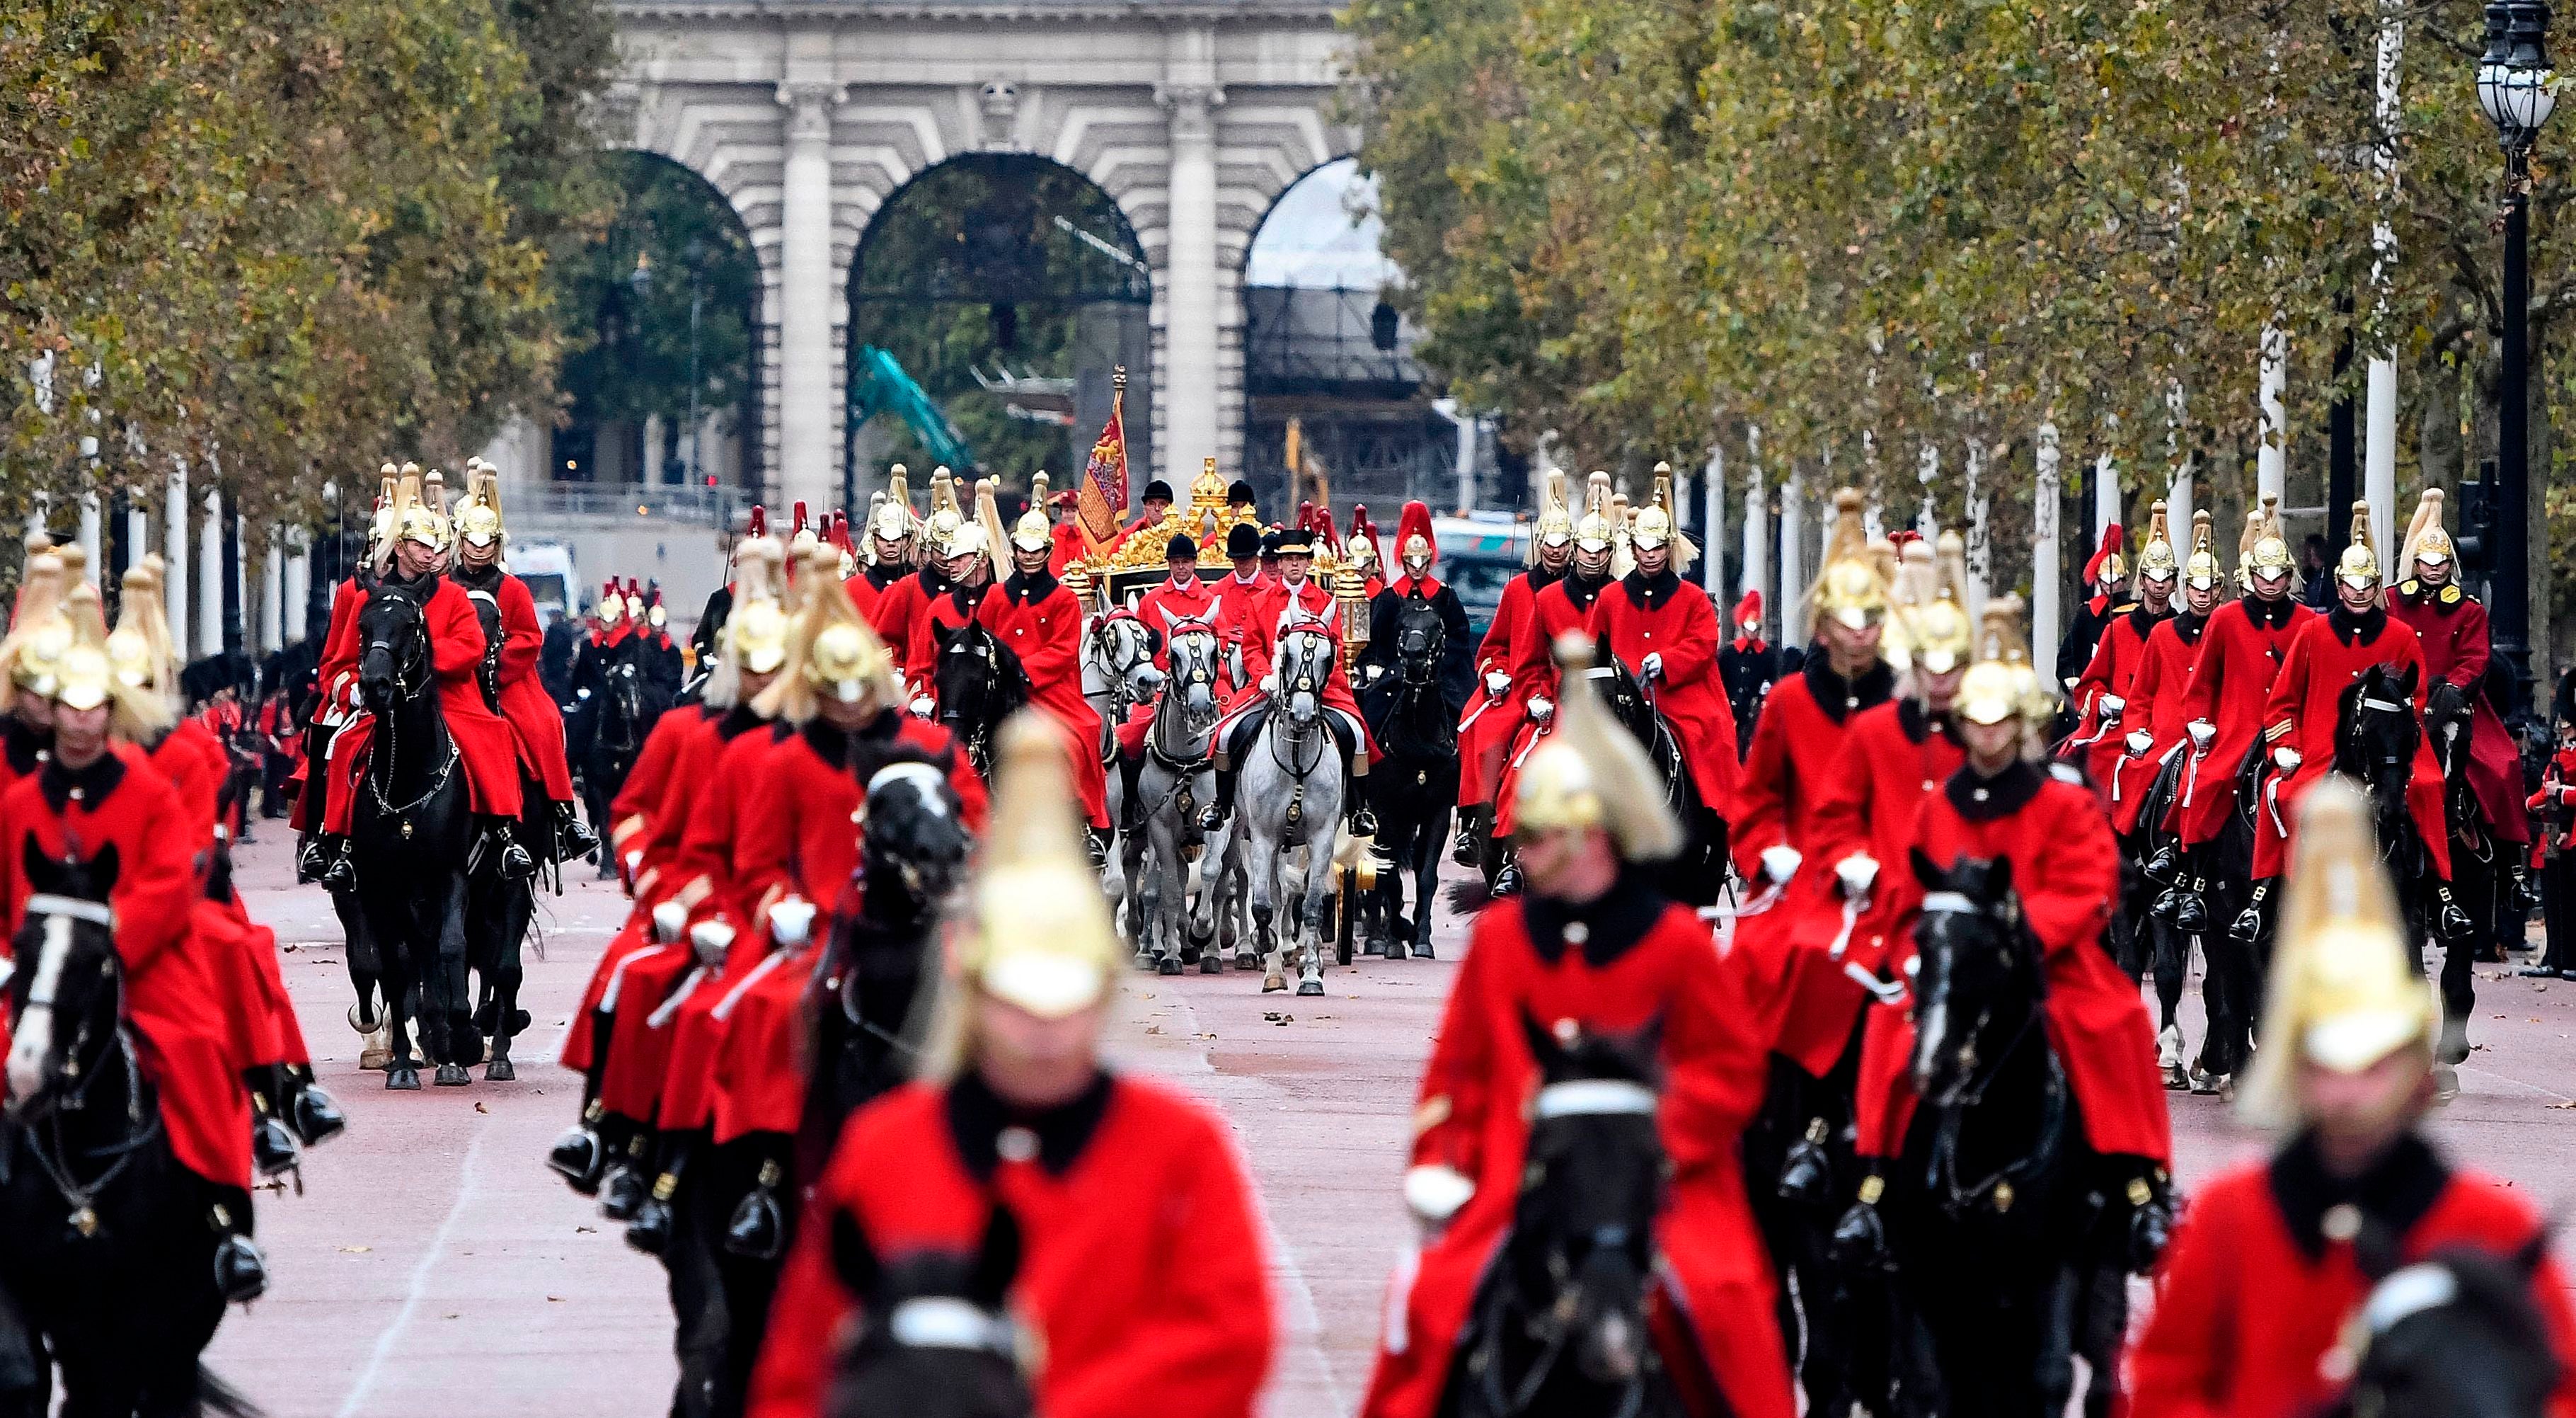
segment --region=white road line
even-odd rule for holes
[[[460,1170],[453,1203],[414,1268],[402,1305],[379,1333],[365,1365],[336,1414],[336,1418],[355,1418],[363,1409],[382,1368],[422,1300],[433,1270],[454,1234],[470,1201],[476,1198],[475,1173],[484,1144],[492,1130],[489,1120],[479,1123]]]

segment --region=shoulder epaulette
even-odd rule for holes
[[[2455,605],[2465,599],[2465,593],[2456,585],[2447,585],[2441,590],[2439,598],[2444,605]]]

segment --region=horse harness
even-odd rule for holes
[[[2016,1200],[2016,1180],[2025,1185],[2054,1165],[2063,1147],[2069,1088],[2063,1065],[2054,1049],[2044,1050],[2043,1111],[2037,1141],[2029,1153],[1964,1186],[1957,1174],[1959,1136],[1965,1120],[2009,1061],[2030,1038],[2044,1012],[2045,972],[2037,974],[2040,994],[2014,1034],[1992,1057],[1974,1061],[1969,1081],[1953,1104],[1933,1109],[1938,1116],[1926,1182],[1945,1215],[1956,1221],[1984,1205],[1998,1215],[2008,1212]],[[1988,919],[2010,931],[2022,930],[2022,919],[2016,905],[2008,900],[2002,908],[1985,906],[1956,891],[1927,892],[1920,909],[1923,914],[1969,915]],[[1967,1036],[1972,1042],[1991,1023],[1992,1005],[1981,1008]]]
[[[398,757],[398,715],[378,714],[385,749],[381,756],[373,756],[364,779],[371,799],[381,814],[396,819],[401,836],[407,840],[414,834],[411,817],[444,790],[461,760],[461,752],[452,735],[448,738],[446,755],[419,796],[397,806],[387,797],[383,780]],[[411,657],[395,657],[392,645],[382,638],[370,638],[364,650],[383,650],[396,661],[395,687],[398,699],[411,700],[423,692],[427,683],[413,683],[409,671],[414,667],[407,661],[421,659],[426,650],[416,650]],[[376,594],[404,608],[420,627],[419,645],[425,648],[427,637],[425,615],[419,603],[401,591],[380,586]]]
[[[75,1082],[44,1120],[44,1130],[27,1127],[28,1152],[70,1210],[69,1225],[84,1239],[95,1236],[100,1224],[93,1203],[162,1132],[163,1122],[157,1110],[146,1117],[140,1067],[130,1026],[125,1022],[123,975],[112,967],[115,957],[110,949],[108,974],[114,987],[115,1023],[113,1037],[124,1066],[126,1134],[119,1142],[83,1154],[90,1158],[112,1158],[103,1172],[85,1184],[77,1180],[61,1136],[61,1114],[82,1111],[97,1071],[81,1068],[80,1057],[89,1040],[89,1022],[85,1019],[64,1052],[61,1073]],[[108,904],[40,892],[28,898],[27,915],[88,921],[113,933],[116,915]],[[41,971],[32,983],[26,1007],[53,1009],[57,976]],[[0,1147],[0,1181],[6,1181],[8,1151]]]

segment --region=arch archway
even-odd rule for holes
[[[1247,247],[1244,284],[1244,464],[1264,507],[1286,507],[1316,496],[1319,482],[1329,482],[1330,500],[1345,510],[1354,500],[1389,507],[1415,496],[1445,507],[1455,500],[1456,426],[1429,406],[1424,369],[1411,357],[1416,334],[1389,299],[1403,275],[1382,252],[1371,181],[1347,155],[1314,166],[1281,191],[1264,215]],[[1299,429],[1303,468],[1287,468],[1288,431]]]
[[[947,158],[912,177],[873,214],[854,255],[849,283],[848,365],[850,374],[843,497],[854,508],[886,463],[968,465],[1020,489],[1041,468],[1067,487],[1110,410],[1113,370],[1127,369],[1128,439],[1138,466],[1151,467],[1151,284],[1147,254],[1117,202],[1088,177],[1055,161],[1029,154],[985,152]]]
[[[732,488],[756,483],[760,391],[755,351],[762,276],[750,233],[730,202],[696,171],[655,153],[632,150],[611,155],[625,196],[614,221],[554,271],[560,308],[588,314],[588,338],[565,356],[559,377],[567,418],[552,434],[547,473],[556,482]]]

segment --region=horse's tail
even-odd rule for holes
[[[1445,899],[1451,912],[1458,915],[1468,915],[1482,910],[1492,899],[1488,886],[1479,874],[1454,880],[1446,888]]]
[[[197,1367],[197,1395],[199,1412],[222,1418],[264,1418],[262,1411],[246,1395],[232,1387],[202,1363]]]

